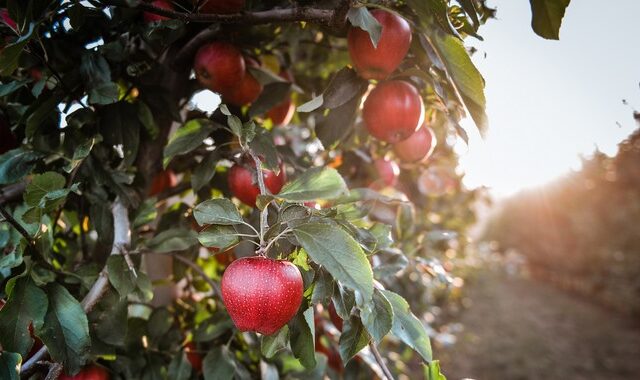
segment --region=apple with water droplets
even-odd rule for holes
[[[376,9],[371,12],[372,16],[382,25],[381,35],[376,49],[373,44],[368,32],[358,27],[351,27],[348,34],[348,47],[352,63],[359,75],[363,78],[381,80],[386,78],[397,68],[407,55],[411,42],[411,30],[408,22],[396,14],[383,10]]]
[[[236,260],[225,270],[221,282],[222,297],[228,312],[236,327],[241,331],[252,331],[266,335],[270,335],[276,332],[295,316],[301,304],[303,296],[303,280],[300,272],[295,265],[287,261],[257,256],[243,258]]]
[[[422,123],[424,118],[424,106],[420,94],[416,88],[408,82],[399,80],[391,80],[377,85],[369,94],[364,102],[362,114],[366,128],[371,135],[377,139],[391,143],[396,143],[410,137]]]

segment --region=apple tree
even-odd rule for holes
[[[459,120],[469,116],[481,131],[486,128],[484,83],[462,42],[494,14],[482,0],[450,1],[245,0],[9,0],[1,2],[0,103],[0,246],[0,378],[174,379],[279,378],[392,378],[403,371],[443,380],[432,353],[422,314],[430,308],[434,290],[450,280],[439,260],[445,251],[464,249],[466,227],[474,220],[471,205],[479,194],[461,186],[453,144],[467,135]]]

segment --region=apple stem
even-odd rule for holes
[[[376,360],[376,361],[381,368],[387,380],[394,380],[394,378],[389,369],[384,362],[384,361],[373,340],[369,342],[369,347],[374,356]]]

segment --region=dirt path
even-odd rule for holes
[[[483,380],[583,380],[629,380],[640,379],[640,328],[629,320],[590,303],[583,299],[564,293],[549,286],[528,280],[509,278],[502,275],[486,274],[468,284],[467,294],[472,304],[462,315],[460,321],[464,326],[464,330],[459,336],[458,343],[451,348],[434,347],[434,356],[441,359],[443,369],[449,380],[468,378]]]

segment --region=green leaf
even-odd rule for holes
[[[137,115],[140,122],[143,126],[152,139],[154,139],[158,136],[159,132],[159,128],[156,123],[151,110],[145,102],[140,101],[137,102],[138,110]]]
[[[323,105],[324,101],[324,99],[323,94],[320,94],[309,101],[297,107],[297,112],[302,113],[306,113],[311,112],[319,108]]]
[[[216,150],[206,155],[202,160],[195,168],[191,176],[191,185],[194,191],[198,191],[204,186],[211,181],[216,171],[216,165],[219,159],[219,152],[220,151]]]
[[[217,346],[212,349],[209,352],[205,357],[203,361],[203,374],[205,380],[221,380],[232,379],[235,372],[236,364],[232,354],[226,346]]]
[[[488,123],[485,111],[486,103],[484,92],[484,79],[471,60],[468,53],[463,44],[459,39],[452,36],[440,33],[435,35],[432,41],[441,57],[454,86],[458,89],[463,101],[476,125],[481,132],[485,131]]]
[[[47,291],[49,298],[49,306],[44,320],[44,324],[40,330],[36,327],[36,332],[50,351],[52,359],[63,364],[67,373],[77,373],[87,361],[90,347],[90,340],[87,316],[78,301],[63,287],[55,283],[48,286]]]
[[[123,255],[110,255],[107,261],[108,275],[110,282],[120,295],[121,298],[127,297],[136,287],[136,279],[133,272],[129,268]]]
[[[391,304],[379,290],[375,288],[372,301],[365,304],[361,309],[361,314],[362,322],[366,329],[376,342],[380,343],[385,335],[391,330],[393,321],[393,310]]]
[[[20,378],[19,373],[22,362],[22,358],[20,354],[4,351],[0,351],[0,379],[11,380],[19,380]]]
[[[394,249],[384,249],[376,253],[376,256],[379,260],[377,265],[373,268],[374,276],[379,279],[384,279],[397,273],[407,267],[409,262],[407,258],[400,250]]]
[[[337,109],[363,94],[368,86],[368,82],[357,75],[356,71],[346,66],[336,73],[324,91],[323,94],[302,105],[297,109],[301,112],[310,112],[321,107],[328,109]]]
[[[315,329],[313,313],[313,306],[301,313],[300,311],[289,324],[290,334],[290,340],[291,348],[295,357],[299,359],[301,364],[306,368],[313,368],[316,366],[315,353],[315,343],[314,339],[315,335]]]
[[[347,16],[348,20],[354,27],[358,27],[368,33],[370,37],[372,44],[376,49],[382,32],[382,26],[372,15],[366,7],[354,7],[348,10]]]
[[[287,325],[285,325],[277,333],[267,336],[263,336],[261,342],[261,352],[263,356],[269,359],[273,357],[276,353],[286,348],[289,340],[289,329]]]
[[[169,366],[168,371],[168,378],[174,380],[185,380],[189,379],[192,371],[192,366],[188,360],[185,352],[181,351],[178,355],[175,355]]]
[[[233,226],[219,225],[211,225],[198,234],[198,240],[203,246],[217,248],[222,252],[239,243],[238,233]]]
[[[532,13],[532,27],[535,33],[546,39],[559,40],[559,32],[566,9],[570,3],[570,0],[530,0],[530,2]]]
[[[0,185],[15,183],[31,172],[31,171],[35,165],[35,161],[41,157],[42,155],[36,152],[25,150],[22,147],[9,151],[0,156]]]
[[[360,246],[349,234],[335,224],[315,223],[309,223],[294,228],[294,234],[313,261],[322,266],[338,281],[362,294],[365,302],[371,299],[373,292],[373,278],[371,266]]]
[[[163,307],[154,309],[154,310],[149,318],[147,328],[149,335],[153,340],[157,340],[163,337],[171,328],[175,321],[174,317],[170,311]]]
[[[370,338],[366,330],[359,317],[352,315],[349,319],[345,319],[343,325],[343,330],[339,340],[339,349],[342,360],[345,364],[359,352],[368,345]]]
[[[47,297],[44,291],[37,287],[29,275],[18,278],[12,290],[6,289],[9,296],[7,302],[0,311],[0,345],[5,351],[18,352],[25,357],[34,342],[29,331],[29,325],[33,323],[34,328],[38,328],[42,326],[47,310]]]
[[[210,341],[219,337],[234,327],[233,321],[232,321],[227,313],[223,311],[218,311],[211,317],[201,322],[194,331],[194,340],[198,342],[205,342]]]
[[[31,207],[37,207],[42,208],[44,212],[48,212],[54,209],[64,202],[65,197],[69,193],[70,189],[63,189],[66,183],[64,176],[56,172],[46,172],[46,173],[35,175],[30,183],[27,185],[24,197],[26,204]]]
[[[448,0],[407,0],[407,3],[412,10],[418,15],[418,19],[423,28],[427,30],[431,30],[435,29],[433,24],[434,20],[440,30],[458,36],[457,30],[451,25],[448,15]]]
[[[99,110],[99,122],[100,132],[104,139],[104,144],[108,146],[118,147],[119,154],[121,145],[121,154],[126,165],[132,165],[136,158],[139,146],[141,125],[138,119],[136,106],[125,101],[115,103],[102,106]]]
[[[110,290],[106,293],[90,314],[90,324],[94,327],[96,335],[104,342],[111,345],[123,346],[127,337],[128,329],[128,302],[127,298],[120,298],[117,293]]]
[[[243,220],[236,206],[227,198],[221,198],[217,199],[213,199],[205,201],[197,205],[194,209],[194,217],[199,225],[213,224],[226,225],[233,225],[243,223]]]
[[[291,90],[292,84],[288,82],[274,82],[266,85],[256,101],[252,103],[248,113],[249,117],[252,117],[263,114],[279,104],[288,96]]]
[[[322,303],[325,304],[330,300],[333,294],[334,282],[328,272],[322,268],[319,268],[316,272],[316,277],[314,283],[313,294],[312,292],[311,302],[314,304]]]
[[[360,106],[360,101],[363,93],[360,94],[341,106],[331,110],[327,115],[322,117],[315,129],[316,135],[326,149],[332,148],[336,146],[348,136],[353,130],[354,123],[356,119],[357,113]]]
[[[4,47],[0,53],[0,75],[5,76],[10,76],[18,66],[19,60],[24,48],[33,36],[36,27],[36,23],[29,23],[28,30],[22,32],[21,36],[14,42]]]
[[[21,81],[15,80],[17,81],[12,81],[5,84],[0,84],[0,97],[4,97],[8,95],[25,86],[30,81],[26,80]]]
[[[194,119],[187,122],[174,133],[170,138],[167,145],[164,149],[163,156],[164,154],[163,164],[165,169],[174,156],[186,154],[190,152],[202,144],[204,139],[208,137],[210,133],[215,129],[213,125],[208,119]]]
[[[99,85],[91,89],[88,95],[89,104],[95,105],[96,104],[101,105],[105,105],[114,103],[118,101],[119,95],[119,89],[117,84],[112,82],[108,82]]]
[[[439,361],[437,360],[433,360],[435,361],[431,361],[428,365],[426,364],[423,365],[424,375],[425,379],[428,380],[447,380],[445,376],[441,373]]]
[[[394,292],[383,290],[382,293],[390,303],[393,309],[393,319],[392,334],[399,338],[406,344],[420,354],[426,362],[431,362],[432,358],[432,354],[431,347],[428,335],[424,327],[418,318],[413,315],[410,310],[409,305],[406,300]]]
[[[263,166],[275,172],[279,172],[280,168],[280,163],[277,150],[273,142],[273,138],[269,132],[262,128],[256,129],[256,135],[249,144],[250,148],[254,151],[255,154],[263,158]]]
[[[147,243],[148,248],[157,253],[164,253],[176,251],[183,251],[197,244],[197,237],[195,231],[184,228],[177,228],[171,229],[162,232],[157,235]]]
[[[286,184],[276,196],[279,198],[290,201],[308,201],[318,199],[332,199],[341,195],[346,194],[348,189],[344,180],[336,170],[332,168],[315,167],[305,171],[304,173],[292,181]]]

